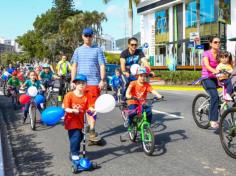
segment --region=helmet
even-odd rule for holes
[[[86,76],[82,74],[78,74],[73,81],[73,82],[78,81],[82,81],[87,82],[87,77]]]
[[[42,67],[45,68],[50,68],[50,65],[48,64],[43,64]]]
[[[147,71],[145,67],[139,67],[137,70],[137,75],[142,74],[147,74]]]
[[[15,70],[12,74],[12,76],[17,76],[17,72]]]

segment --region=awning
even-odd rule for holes
[[[228,39],[230,41],[236,41],[236,37]]]

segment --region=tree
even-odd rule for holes
[[[129,24],[129,34],[131,38],[133,35],[133,4],[137,6],[141,1],[142,0],[129,0],[128,14]],[[106,4],[110,2],[112,0],[104,0],[102,1]]]

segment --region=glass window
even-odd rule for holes
[[[164,11],[159,11],[155,13],[156,29],[156,34],[162,34],[168,32],[168,10],[162,10]]]
[[[196,27],[197,21],[197,7],[196,0],[192,1],[186,4],[186,27]]]
[[[215,0],[200,0],[200,23],[203,24],[215,22],[216,18],[215,20],[214,9]]]

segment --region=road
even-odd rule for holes
[[[101,115],[98,118],[97,129],[106,141],[106,145],[102,146],[91,146],[87,147],[88,153],[88,157],[99,164],[100,168],[91,172],[79,173],[82,175],[125,176],[131,176],[135,175],[142,176],[148,175],[171,176],[236,176],[235,160],[227,156],[222,149],[218,135],[213,131],[200,129],[195,125],[191,115],[191,104],[193,99],[197,92],[165,91],[161,91],[167,100],[154,105],[153,127],[152,128],[155,134],[156,143],[154,156],[149,157],[144,154],[140,143],[132,143],[128,141],[121,144],[119,135],[124,134],[125,130],[122,124],[122,120],[117,109],[110,113]],[[65,176],[72,175],[71,170],[71,164],[68,158],[69,147],[67,134],[63,127],[62,123],[54,127],[38,126],[36,131],[31,131],[29,121],[24,126],[21,120],[23,116],[21,110],[13,111],[11,105],[6,97],[0,96],[0,103],[7,126],[18,175],[32,175]]]

